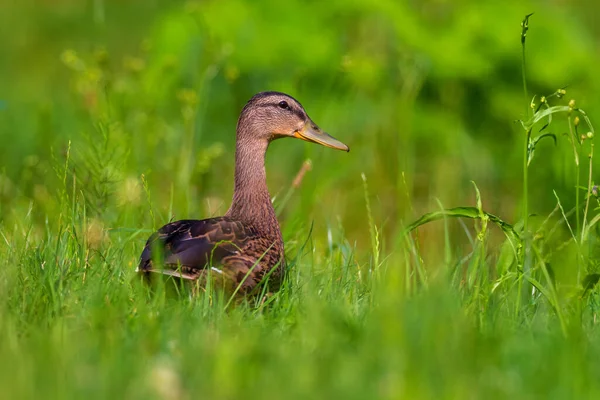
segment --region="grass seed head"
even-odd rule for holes
[[[88,221],[85,232],[85,238],[86,242],[90,248],[94,249],[98,249],[109,240],[107,232],[102,221],[96,218],[93,218]]]

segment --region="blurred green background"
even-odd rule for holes
[[[309,1],[5,0],[0,7],[0,356],[0,386],[9,398],[197,398],[198,392],[210,398],[390,398],[584,398],[600,391],[597,323],[598,291],[584,281],[598,271],[596,230],[581,248],[568,234],[558,210],[545,230],[535,231],[542,218],[531,217],[531,232],[550,232],[531,241],[543,251],[525,272],[497,228],[475,240],[468,225],[438,223],[420,227],[416,245],[403,235],[403,227],[426,212],[444,207],[475,206],[474,181],[481,191],[484,209],[521,228],[524,132],[518,120],[527,118],[531,100],[566,86],[567,96],[553,104],[566,104],[572,99],[595,121],[600,121],[599,4],[592,1],[419,1],[355,0]],[[265,306],[228,309],[209,296],[171,301],[159,296],[147,296],[133,272],[147,234],[172,218],[201,218],[223,214],[229,205],[233,184],[235,126],[240,109],[254,93],[265,90],[285,91],[299,100],[317,124],[352,148],[348,154],[299,141],[275,141],[267,156],[268,183],[278,209],[288,257],[293,267],[289,284]],[[556,207],[556,193],[567,211],[575,207],[576,173],[566,120],[560,117],[548,128],[558,139],[540,141],[529,169],[529,213],[545,217]],[[523,93],[520,38],[522,17],[533,11],[527,39],[527,97]],[[289,188],[307,159],[313,163],[298,189]],[[582,148],[581,186],[587,186],[587,140]],[[588,222],[598,213],[592,200]],[[522,285],[525,276],[541,282]]]
[[[235,121],[242,106],[256,91],[281,90],[299,98],[317,124],[352,147],[348,155],[297,142],[276,142],[269,153],[267,169],[272,196],[284,193],[306,157],[315,165],[302,184],[301,193],[293,196],[287,209],[302,208],[318,223],[343,221],[347,235],[361,245],[365,239],[361,177],[364,172],[376,197],[372,212],[387,232],[395,232],[401,223],[438,207],[437,198],[444,206],[473,205],[472,179],[481,187],[485,208],[512,222],[517,219],[521,189],[523,131],[515,121],[523,117],[530,100],[523,97],[521,77],[520,21],[526,13],[535,12],[528,38],[528,80],[530,96],[547,94],[569,84],[567,98],[573,98],[594,117],[600,113],[598,62],[598,27],[594,19],[596,4],[584,1],[498,2],[456,1],[264,1],[251,3],[242,1],[17,1],[3,4],[0,68],[0,156],[3,176],[0,188],[1,219],[10,220],[10,209],[35,199],[34,211],[42,218],[52,209],[54,166],[64,157],[69,139],[80,159],[78,180],[91,179],[84,160],[93,156],[79,150],[101,142],[102,130],[109,135],[119,163],[99,172],[107,185],[126,186],[106,189],[102,213],[110,213],[119,191],[137,187],[144,173],[157,206],[165,213],[173,192],[176,217],[213,215],[226,210],[231,196]],[[533,212],[543,214],[555,206],[551,190],[572,190],[572,153],[558,125],[553,132],[559,135],[559,146],[542,142],[531,170]]]

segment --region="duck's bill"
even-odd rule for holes
[[[345,151],[349,152],[349,147],[343,143],[339,141],[320,129],[316,124],[309,120],[302,129],[294,133],[294,137],[307,141],[323,145],[324,146],[336,149]]]

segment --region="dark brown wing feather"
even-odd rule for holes
[[[153,252],[160,254],[166,268],[177,269],[181,267],[187,271],[198,271],[207,267],[219,265],[223,258],[234,255],[239,254],[239,249],[254,235],[241,223],[224,217],[201,220],[182,220],[167,224],[161,228],[149,238],[140,258],[139,271],[150,271],[152,267]]]

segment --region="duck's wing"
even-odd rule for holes
[[[252,236],[252,232],[240,222],[223,217],[203,220],[182,220],[167,224],[161,228],[149,238],[140,258],[139,270],[145,272],[158,272],[187,279],[196,279],[203,269],[212,267],[220,264],[223,258],[239,254],[239,250]],[[153,257],[163,260],[164,269],[155,269],[152,264]]]

